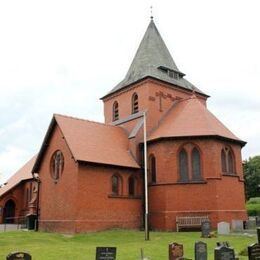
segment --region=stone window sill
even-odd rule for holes
[[[240,177],[234,173],[222,173],[222,176],[233,177],[238,177],[236,178]]]
[[[133,196],[119,195],[110,194],[109,196],[108,194],[108,198],[114,198],[117,199],[115,198],[120,199],[141,199],[141,196]]]
[[[203,184],[208,183],[204,180],[192,180],[188,181],[177,181],[177,184]]]

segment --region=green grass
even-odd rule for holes
[[[153,260],[168,260],[168,244],[172,242],[176,242],[184,244],[184,251],[186,257],[194,259],[194,242],[201,240],[206,242],[208,246],[209,260],[214,259],[214,250],[217,241],[228,241],[235,249],[236,254],[251,244],[256,242],[256,236],[252,237],[238,235],[228,236],[220,236],[216,238],[200,239],[200,232],[150,232],[150,241],[144,241],[144,232],[136,231],[114,230],[110,231],[82,234],[70,236],[59,234],[36,232],[27,232],[25,231],[0,233],[0,259],[5,259],[6,255],[13,251],[28,251],[32,256],[33,260],[46,260],[50,259],[61,260],[82,260],[84,259],[95,260],[95,251],[97,246],[117,246],[117,260],[135,260],[140,259],[140,248],[144,249],[145,256],[149,257]],[[247,259],[247,257],[239,256],[240,260]]]

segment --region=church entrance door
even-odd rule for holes
[[[3,214],[4,223],[14,223],[15,211],[15,206],[16,208],[15,202],[11,199],[7,201],[4,208],[4,216]]]

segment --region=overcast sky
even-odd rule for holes
[[[208,101],[208,108],[237,136],[248,143],[243,149],[243,159],[260,154],[260,31],[260,0],[153,0],[130,0],[60,1],[54,0],[48,1],[26,0],[8,1],[0,0],[0,170],[2,182],[15,172],[39,150],[53,113],[58,113],[103,122],[103,104],[99,99],[123,79],[126,73],[150,20],[150,6],[153,5],[154,20],[179,69],[186,74],[186,78],[211,97]]]

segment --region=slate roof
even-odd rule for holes
[[[48,144],[48,140],[55,125],[58,125],[71,152],[76,162],[77,161],[87,162],[134,168],[140,168],[129,150],[128,136],[123,128],[96,122],[61,115],[55,114],[48,130],[35,165],[33,169],[34,172],[38,172],[39,165],[44,153],[45,148]]]
[[[177,137],[188,137],[209,136],[220,137],[231,140],[235,141],[243,145],[247,144],[246,143],[233,134],[229,129],[225,126],[208,110],[206,106],[202,104],[198,98],[194,95],[190,98],[179,101],[174,104],[171,109],[167,114],[162,120],[159,125],[149,136],[148,140],[150,141],[162,138]]]
[[[207,96],[207,95],[194,86],[194,85],[182,77],[186,75],[180,71],[176,65],[172,57],[159,32],[154,23],[153,19],[151,19],[150,23],[145,33],[130,67],[124,79],[106,95],[102,98],[104,98],[132,84],[148,77],[150,77],[172,84],[188,90],[195,91],[203,95]],[[167,72],[164,71],[168,69],[179,74],[179,79],[175,79],[174,77],[170,77]]]
[[[25,180],[28,180],[33,178],[33,177],[31,172],[37,156],[36,155],[31,159],[20,169],[11,177],[7,180],[6,185],[2,186],[0,189],[0,197],[6,193],[8,191],[13,188],[20,183]]]

